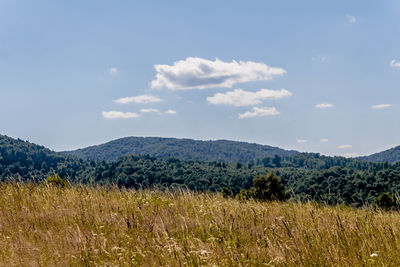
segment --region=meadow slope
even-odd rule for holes
[[[0,266],[11,266],[122,265],[168,266],[193,265],[239,266],[244,265],[277,265],[302,266],[319,265],[366,266],[373,265],[400,266],[400,213],[376,211],[367,208],[355,209],[344,206],[332,207],[310,203],[260,203],[252,201],[244,202],[223,198],[219,195],[182,192],[171,193],[152,191],[122,191],[115,188],[78,186],[64,189],[46,186],[2,183],[0,187]]]

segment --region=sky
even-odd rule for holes
[[[400,2],[363,0],[306,1],[146,1],[72,0],[65,1],[43,0],[0,0],[0,133],[43,145],[57,151],[74,149],[102,143],[125,136],[157,136],[208,140],[227,139],[276,146],[283,148],[332,155],[354,156],[374,153],[400,144],[400,124],[398,119],[400,100]]]

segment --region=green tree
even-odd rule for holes
[[[229,188],[225,187],[222,187],[221,192],[221,193],[224,198],[228,198],[232,197],[233,193],[232,192]]]
[[[373,205],[374,207],[378,207],[385,210],[398,210],[399,208],[399,204],[396,195],[385,192],[380,195],[374,200]]]
[[[281,157],[280,157],[277,155],[276,154],[272,160],[272,162],[275,166],[276,167],[281,167]]]
[[[281,178],[275,175],[274,171],[270,171],[267,175],[259,175],[254,178],[253,182],[254,186],[254,190],[251,190],[253,198],[258,200],[269,201],[275,201],[273,200],[283,201],[287,199],[288,197],[284,187],[281,182]]]
[[[250,198],[250,194],[248,190],[244,189],[241,189],[239,193],[236,195],[236,199],[241,200],[241,201],[248,200]]]

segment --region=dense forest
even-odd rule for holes
[[[165,138],[155,137],[127,137],[114,140],[104,144],[89,147],[72,151],[66,151],[66,153],[83,159],[101,161],[101,160],[110,161],[115,160],[122,156],[131,154],[138,155],[150,155],[162,159],[166,159],[173,157],[183,160],[214,161],[222,161],[226,162],[239,161],[246,163],[252,160],[276,155],[281,156],[294,156],[299,152],[286,150],[271,146],[224,140],[212,141],[203,141],[188,139]]]
[[[357,206],[372,202],[377,196],[384,192],[400,193],[400,163],[376,163],[354,159],[348,159],[341,157],[329,157],[314,153],[300,153],[284,156],[275,155],[245,162],[237,161],[211,161],[183,160],[172,157],[166,159],[158,158],[148,155],[129,155],[121,157],[113,161],[89,161],[61,153],[54,152],[42,146],[0,135],[0,176],[3,181],[14,180],[40,182],[50,175],[56,174],[75,183],[114,184],[122,187],[135,188],[185,188],[197,191],[219,191],[224,187],[229,188],[233,193],[237,193],[242,189],[248,189],[252,187],[254,177],[260,174],[265,174],[272,170],[281,177],[287,191],[293,198],[304,201],[309,200],[319,201],[331,204],[342,203]]]

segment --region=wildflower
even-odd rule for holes
[[[372,257],[377,257],[379,255],[377,253],[373,253],[369,256]]]

